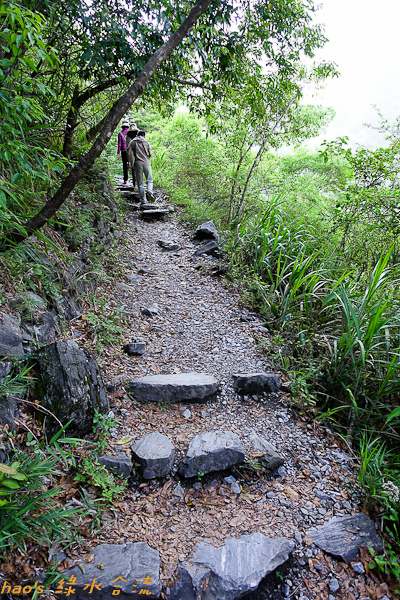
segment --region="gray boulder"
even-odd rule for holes
[[[76,583],[72,586],[76,591],[72,598],[79,600],[108,600],[114,597],[115,591],[120,591],[117,597],[121,600],[132,600],[138,596],[141,590],[150,591],[149,595],[145,593],[146,598],[159,599],[162,587],[159,575],[160,567],[160,560],[158,551],[152,548],[145,542],[133,543],[129,542],[122,545],[110,544],[101,544],[92,549],[94,556],[93,562],[79,562],[82,567],[76,566],[66,572],[67,578],[76,577]],[[66,598],[68,586],[64,584],[62,593],[57,592],[57,597]],[[98,587],[90,589],[93,582]]]
[[[128,390],[133,393],[134,399],[140,402],[173,402],[173,403],[190,400],[201,400],[206,397],[211,395],[217,391],[219,383],[217,379],[209,375],[194,373],[179,373],[181,374],[161,375],[145,376],[132,380],[128,385]]]
[[[161,247],[162,251],[168,252],[177,251],[181,249],[181,246],[177,243],[172,241],[164,240],[159,240],[158,239],[157,244]]]
[[[24,356],[24,352],[22,344],[22,337],[20,329],[20,319],[8,314],[0,314],[0,357],[17,358],[21,358]]]
[[[146,307],[141,309],[141,313],[143,316],[154,317],[152,316],[157,315],[161,312],[160,311],[156,306],[152,306],[150,307]]]
[[[264,467],[270,470],[274,470],[279,468],[284,464],[284,460],[278,452],[275,447],[266,440],[257,435],[253,430],[250,437],[250,438],[254,451],[258,453],[263,453],[263,456],[256,458],[257,462],[261,463]]]
[[[259,583],[270,573],[286,561],[294,547],[294,542],[283,538],[268,538],[257,532],[251,535],[245,535],[238,539],[232,538],[227,541],[225,545],[218,548],[213,547],[205,542],[201,542],[188,562],[181,563],[178,570],[178,580],[171,589],[170,600],[233,600],[241,598],[258,587]]]
[[[179,468],[179,474],[185,477],[191,477],[196,476],[200,473],[206,473],[223,470],[244,462],[245,456],[243,448],[239,438],[235,433],[228,431],[224,432],[220,431],[212,431],[198,434],[190,443],[186,456]]]
[[[277,375],[270,373],[261,372],[257,373],[248,373],[246,374],[242,373],[233,375],[234,383],[233,387],[237,393],[244,394],[256,394],[266,392],[276,392],[280,390],[281,384]]]
[[[220,250],[218,242],[214,241],[210,241],[210,242],[204,245],[200,248],[195,251],[193,255],[194,256],[196,256],[209,255],[218,257],[220,254],[219,250]]]
[[[358,513],[352,516],[334,517],[323,525],[311,529],[306,532],[316,545],[326,552],[348,563],[356,559],[359,552],[359,548],[364,546],[371,547],[378,552],[383,552],[383,544],[381,539],[377,533],[373,522],[365,513]]]
[[[136,443],[131,447],[134,459],[140,464],[143,470],[142,474],[144,479],[151,479],[165,476],[170,472],[175,454],[175,450],[169,439],[164,435],[158,432],[154,432],[147,435]]]
[[[207,239],[214,240],[218,241],[218,233],[213,221],[208,221],[198,226],[195,232],[194,238],[198,240],[202,240]]]
[[[102,414],[109,412],[108,401],[97,363],[92,357],[85,354],[76,343],[70,340],[61,340],[42,348],[36,354],[38,368],[37,372],[38,378],[36,386],[36,394],[42,405],[53,413],[64,425],[69,421],[68,433],[80,436],[92,432],[93,417],[95,409]],[[53,419],[46,417],[46,427],[51,433],[59,430],[59,424]]]
[[[132,462],[128,456],[124,453],[120,453],[119,455],[111,456],[106,456],[98,457],[99,464],[104,465],[108,471],[113,471],[117,476],[120,475],[127,479],[129,478],[132,470]]]
[[[36,294],[32,292],[26,292],[18,296],[10,299],[8,303],[11,308],[15,309],[25,317],[34,313],[38,311],[46,311],[47,307],[46,303],[43,298]]]
[[[129,355],[135,355],[140,356],[144,354],[146,349],[146,343],[144,342],[136,342],[134,343],[127,344],[123,346],[124,352],[125,352]]]
[[[31,292],[25,292],[19,296],[10,300],[9,305],[20,313],[22,320],[22,325],[27,335],[31,337],[32,341],[38,342],[41,344],[49,344],[55,337],[56,333],[55,329],[56,323],[56,319],[55,314],[47,310],[46,302],[39,296]]]
[[[56,324],[56,317],[51,313],[47,311],[41,313],[37,313],[33,321],[23,321],[23,327],[28,334],[32,337],[32,339],[41,344],[48,344],[52,342],[56,336],[56,332],[55,328]]]

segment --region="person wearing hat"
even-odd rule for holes
[[[124,185],[128,183],[128,163],[127,156],[126,137],[129,127],[129,121],[125,119],[122,121],[121,130],[118,135],[118,148],[117,152],[118,158],[121,153],[121,155],[123,166]]]
[[[137,135],[130,143],[130,151],[134,156],[134,170],[140,198],[142,204],[146,204],[146,199],[153,202],[155,198],[152,192],[153,186],[153,179],[150,159],[152,155],[150,144],[145,138],[145,132],[141,130]],[[146,178],[147,188],[146,196],[144,189],[144,177]]]
[[[135,187],[136,183],[134,168],[135,156],[131,148],[131,141],[137,136],[138,132],[138,128],[136,123],[131,123],[128,131],[126,135],[127,156],[128,164],[131,170],[133,187]]]

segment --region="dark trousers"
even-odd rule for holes
[[[128,181],[128,168],[127,155],[127,151],[125,150],[121,150],[121,159],[122,157],[123,168],[124,182]]]

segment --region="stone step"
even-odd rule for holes
[[[92,558],[82,555],[79,560],[79,566],[77,565],[67,571],[68,578],[74,577],[74,595],[70,596],[71,586],[61,586],[62,591],[56,593],[58,598],[65,598],[69,596],[78,600],[104,600],[112,598],[118,590],[118,597],[122,599],[133,598],[134,594],[142,594],[149,598],[159,599],[162,589],[160,578],[160,559],[159,552],[151,547],[145,542],[128,542],[124,544],[101,544],[91,549]],[[90,582],[94,582],[96,588],[90,588]]]
[[[215,377],[204,374],[190,372],[192,373],[185,373],[166,375],[149,375],[132,380],[128,385],[128,390],[133,393],[134,399],[140,402],[170,402],[175,403],[190,400],[201,400],[213,394],[218,390],[219,382]]]
[[[157,220],[162,218],[168,214],[170,212],[168,208],[164,208],[166,209],[161,209],[143,210],[142,214],[141,215],[142,219],[149,220]]]
[[[177,580],[170,590],[169,600],[201,600],[205,599],[228,600],[234,600],[242,598],[250,592],[256,590],[262,579],[281,565],[286,562],[294,547],[293,541],[280,537],[268,538],[259,532],[248,535],[244,535],[239,538],[229,538],[223,546],[215,547],[203,540],[196,548],[193,555],[187,561],[180,563]],[[207,590],[213,590],[210,595]]]
[[[190,443],[186,456],[179,468],[179,474],[185,478],[194,477],[201,473],[206,474],[212,472],[224,470],[233,466],[244,462],[245,456],[243,448],[238,435],[230,431],[211,431],[198,434]]]

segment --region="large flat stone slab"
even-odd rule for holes
[[[310,529],[306,533],[318,547],[335,557],[339,558],[348,563],[356,558],[359,552],[359,548],[365,546],[370,547],[379,552],[383,551],[383,544],[381,539],[377,533],[373,522],[365,513],[358,513],[354,515],[342,517],[335,517],[329,520],[326,524]]]
[[[283,538],[268,538],[258,532],[251,535],[245,535],[238,539],[232,538],[228,540],[225,545],[217,548],[204,542],[200,543],[193,556],[189,561],[180,564],[178,571],[178,580],[171,589],[170,600],[233,600],[241,598],[258,587],[259,583],[270,573],[286,561],[294,547],[294,542]]]
[[[201,400],[211,395],[217,391],[219,384],[217,379],[209,375],[191,372],[193,373],[185,373],[166,375],[145,376],[132,380],[128,385],[128,391],[134,394],[134,399],[140,402],[178,402],[190,400]]]
[[[154,432],[147,435],[131,447],[134,458],[141,466],[143,470],[143,478],[148,479],[166,476],[170,472],[175,454],[175,450],[168,437],[158,432]]]
[[[150,594],[141,592],[146,598],[159,599],[162,587],[159,576],[160,560],[158,551],[153,549],[144,542],[133,543],[129,542],[123,545],[109,544],[102,544],[92,549],[94,556],[93,562],[85,563],[81,562],[84,572],[77,566],[65,572],[69,581],[72,577],[76,578],[74,585],[70,586],[62,580],[55,589],[59,598],[67,598],[69,586],[75,589],[75,593],[68,596],[77,600],[109,600],[116,597],[122,600],[133,600],[140,595],[140,590],[150,591]],[[118,596],[114,593],[119,590]]]
[[[235,433],[228,431],[211,431],[199,434],[191,441],[185,458],[179,468],[179,474],[187,478],[196,476],[200,473],[205,474],[211,472],[223,470],[244,462],[245,456],[243,448],[239,438]]]

